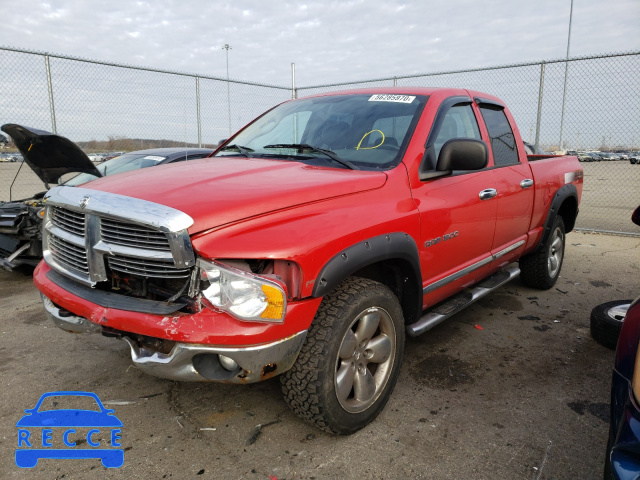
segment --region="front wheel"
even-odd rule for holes
[[[371,280],[353,277],[347,279],[330,294],[324,297],[296,362],[291,369],[281,376],[281,385],[286,401],[295,413],[310,423],[328,432],[344,435],[354,433],[372,421],[385,406],[395,385],[400,369],[404,347],[404,320],[398,299],[388,287]]]
[[[553,287],[559,277],[564,257],[565,243],[565,225],[562,217],[557,216],[553,224],[551,232],[544,246],[536,252],[520,259],[521,278],[523,283],[527,286],[534,288],[545,290]]]

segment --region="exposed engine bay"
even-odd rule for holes
[[[46,192],[42,192],[29,199],[7,202],[0,202],[0,266],[10,270],[21,264],[36,265],[42,257],[42,217],[44,204],[42,199]]]

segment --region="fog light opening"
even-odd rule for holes
[[[234,372],[238,370],[239,368],[238,364],[232,359],[231,358],[224,355],[218,355],[218,359],[221,366],[226,370],[230,372]]]

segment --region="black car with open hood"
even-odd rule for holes
[[[0,129],[10,135],[14,143],[23,156],[24,160],[45,184],[57,183],[64,174],[79,172],[89,173],[99,178],[101,174],[88,157],[76,144],[64,137],[49,132],[15,124],[5,124]]]
[[[50,183],[58,183],[63,174],[88,172],[97,177],[103,176],[81,149],[69,139],[46,131],[14,124],[5,124],[0,129],[10,136],[23,157],[25,163],[32,169],[48,188]],[[11,269],[20,264],[36,264],[42,256],[41,239],[41,214],[43,209],[42,198],[47,191],[43,191],[28,199],[4,202],[0,202],[0,267]]]

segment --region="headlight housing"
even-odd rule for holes
[[[200,293],[214,308],[222,310],[232,315],[239,320],[276,323],[283,323],[286,310],[286,295],[285,286],[276,281],[268,279],[215,262],[199,259],[198,264],[200,275]]]

